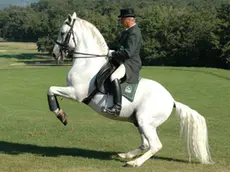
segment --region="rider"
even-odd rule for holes
[[[140,29],[137,25],[135,20],[134,9],[132,8],[126,8],[124,9],[120,9],[120,15],[117,17],[120,18],[120,19],[121,24],[125,27],[125,30],[121,32],[118,38],[117,38],[119,43],[118,44],[116,50],[109,50],[108,55],[111,59],[111,60],[116,62],[119,66],[111,76],[110,78],[112,85],[113,94],[114,100],[114,106],[107,108],[104,107],[103,111],[112,114],[116,116],[119,116],[121,109],[121,104],[122,96],[120,84],[120,79],[124,77],[125,75],[126,81],[126,82],[131,83],[138,83],[139,76],[139,72],[141,68],[140,47],[141,49],[142,41],[142,37]]]

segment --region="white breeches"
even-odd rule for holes
[[[120,79],[124,77],[126,72],[126,70],[124,64],[121,64],[113,73],[110,78],[111,82],[116,79]]]

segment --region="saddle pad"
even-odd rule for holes
[[[125,82],[121,84],[122,95],[128,99],[129,101],[133,102],[135,95],[139,82],[141,78],[140,77],[137,84],[132,84]]]

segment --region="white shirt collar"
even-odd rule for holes
[[[136,25],[136,23],[130,27],[125,29],[126,31],[130,29],[131,28]]]

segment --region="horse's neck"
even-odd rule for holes
[[[78,33],[78,46],[77,46],[75,51],[88,53],[91,54],[97,54],[101,55],[103,54],[107,54],[108,50],[108,47],[103,37],[97,28],[90,23],[84,20],[80,19],[78,20],[79,24],[77,26],[75,25],[76,29]]]
[[[90,23],[84,23],[87,25],[80,26],[83,28],[75,28],[82,33],[78,34],[80,35],[77,48],[76,47],[75,52],[91,54],[100,55],[106,55],[108,50],[108,47],[104,39],[98,30],[90,25],[89,24]],[[101,68],[107,61],[106,57],[98,57],[91,55],[74,54],[73,67],[73,71],[77,73],[79,78],[80,81],[81,79],[81,83],[85,82],[83,83],[90,85],[95,79],[95,77],[98,72]],[[88,24],[90,27],[91,28],[87,28]]]

